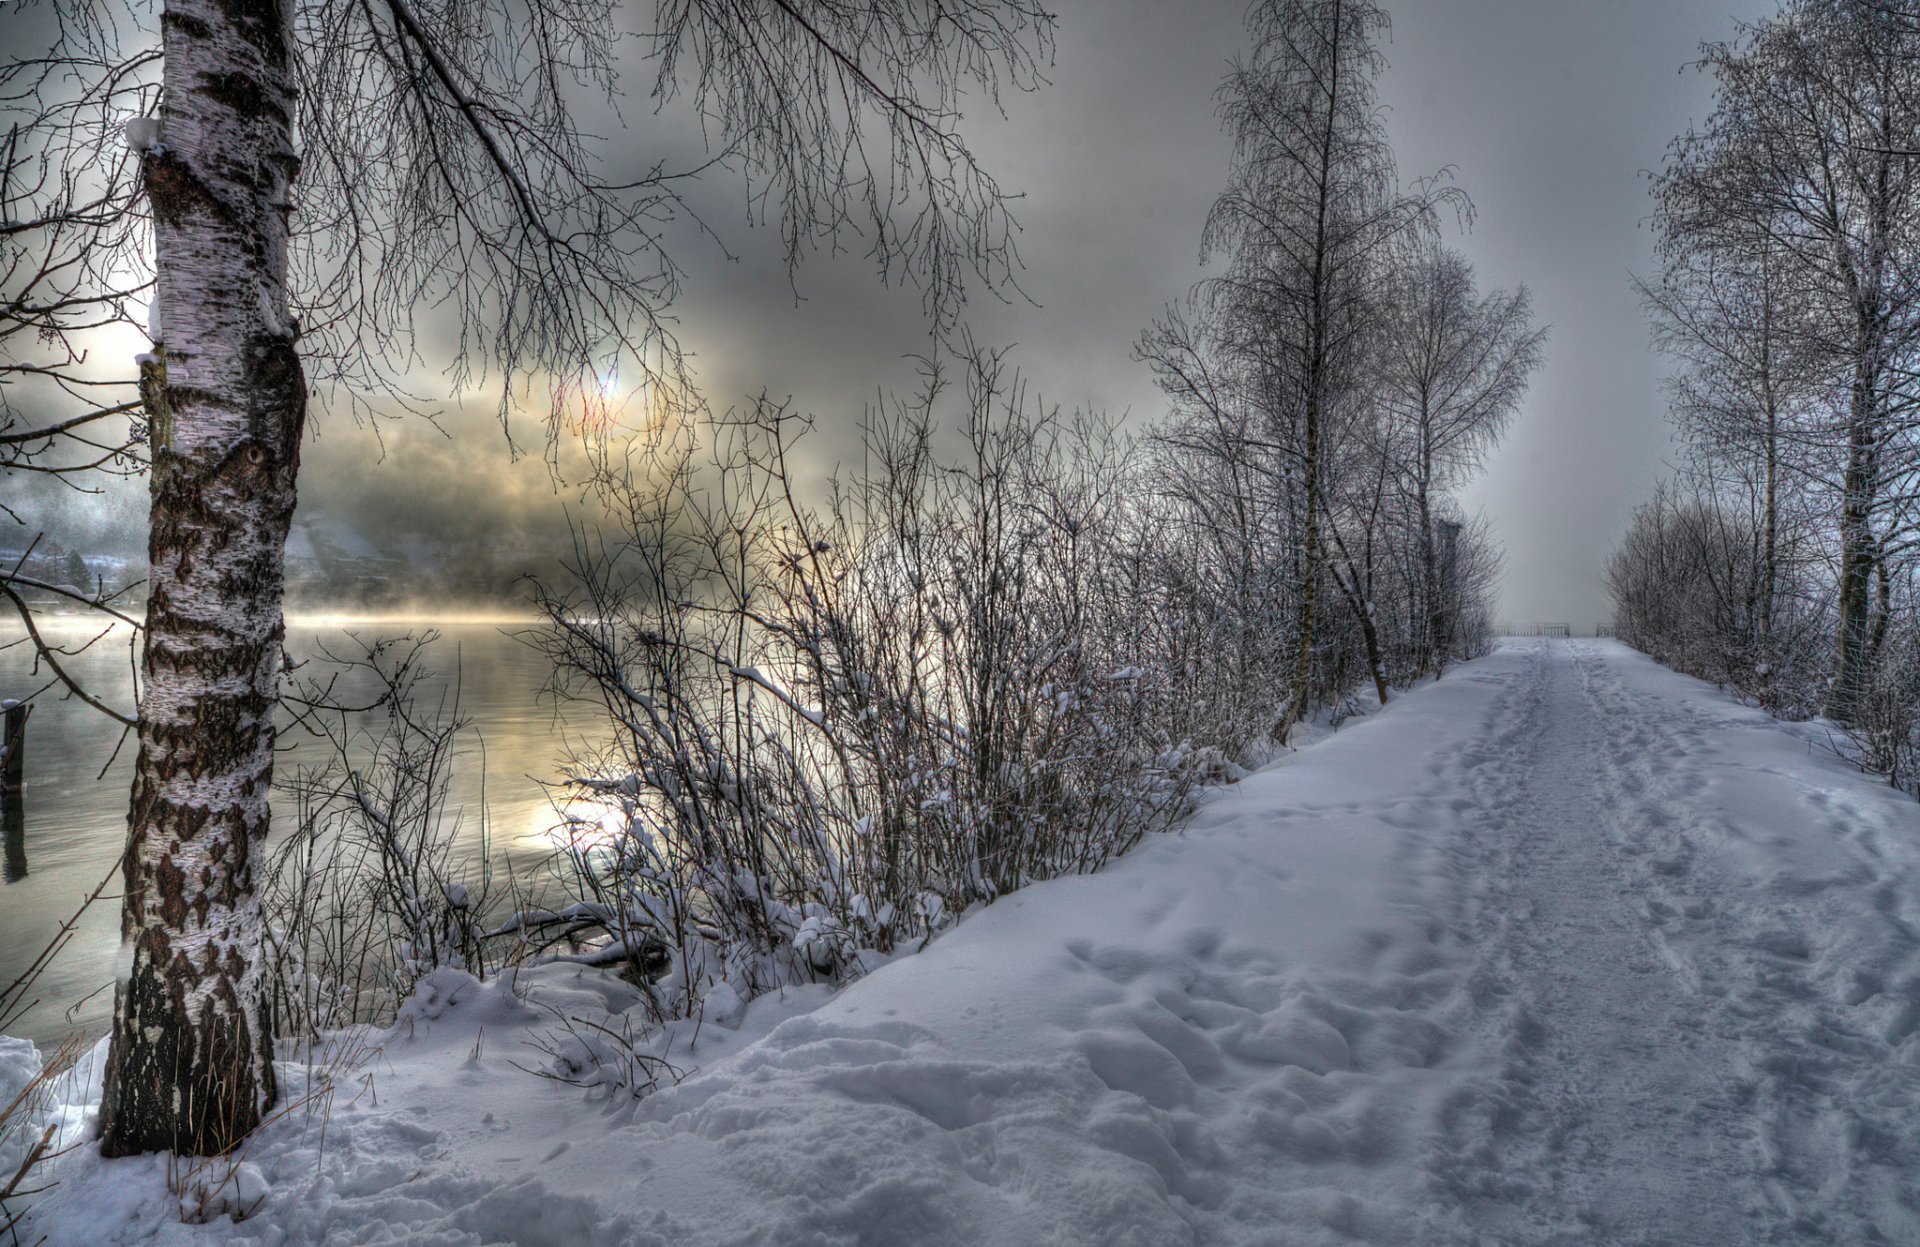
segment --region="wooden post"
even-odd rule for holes
[[[10,700],[0,701],[0,761],[0,789],[19,792],[24,786],[24,751],[26,722],[31,709],[30,704]]]
[[[0,856],[4,857],[3,875],[5,882],[11,883],[25,877],[28,872],[25,842],[24,791],[24,752],[26,727],[31,705],[8,700],[0,703]]]

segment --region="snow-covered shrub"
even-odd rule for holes
[[[1835,685],[1840,669],[1833,564],[1819,553],[1818,527],[1797,523],[1776,530],[1769,578],[1765,530],[1703,489],[1688,495],[1669,485],[1638,511],[1626,538],[1611,559],[1608,574],[1621,637],[1673,669],[1734,688],[1777,715],[1801,720],[1821,713],[1837,700],[1847,708],[1836,724],[1852,744],[1851,758],[1905,790],[1920,795],[1920,620],[1915,614],[1910,567],[1903,562],[1882,562],[1873,572],[1874,607],[1863,643],[1867,655],[1857,689],[1835,699]]]
[[[1608,578],[1620,637],[1673,669],[1737,689],[1778,714],[1803,718],[1818,711],[1830,665],[1822,590],[1777,543],[1771,577],[1763,532],[1750,518],[1704,491],[1689,494],[1665,485],[1635,515],[1628,533],[1609,561]]]
[[[936,446],[946,389],[933,378],[921,400],[871,414],[864,473],[837,480],[821,506],[803,504],[786,462],[797,421],[770,404],[687,433],[603,482],[611,528],[578,539],[570,588],[539,593],[558,693],[598,707],[607,730],[570,765],[568,843],[559,862],[575,893],[567,904],[518,913],[498,930],[533,940],[543,956],[621,965],[649,991],[658,1018],[691,1017],[717,999],[746,1000],[782,984],[858,974],[865,956],[924,940],[962,911],[1035,880],[1097,867],[1184,810],[1191,756],[1153,711],[1180,673],[1142,663],[1123,639],[1139,613],[1110,557],[1125,527],[1127,451],[1097,426],[1030,411],[1017,384],[983,356],[965,378],[954,446]]]
[[[24,1219],[29,1198],[44,1188],[44,1168],[62,1147],[57,1122],[51,1110],[55,1082],[72,1067],[84,1048],[75,1038],[44,1058],[31,1042],[21,1038],[0,1034],[0,1241],[10,1242]]]
[[[789,455],[805,423],[776,404],[660,430],[602,472],[600,523],[578,528],[565,582],[536,586],[542,646],[573,727],[555,869],[565,894],[525,903],[491,930],[526,958],[612,967],[643,991],[655,1021],[729,1017],[752,998],[788,983],[843,981],[896,950],[921,944],[963,912],[1037,880],[1094,869],[1181,816],[1199,779],[1232,776],[1271,741],[1298,668],[1298,517],[1267,480],[1224,502],[1219,464],[1171,437],[1133,443],[1102,421],[1039,407],[994,353],[974,353],[953,385],[930,365],[921,394],[868,411],[859,463],[818,486],[793,471]],[[1413,679],[1485,643],[1485,594],[1497,564],[1477,527],[1450,525],[1441,589],[1419,594],[1406,516],[1353,526],[1353,557],[1319,587],[1330,603],[1312,654],[1308,713],[1357,707],[1362,683]],[[555,1036],[569,1071],[607,1038]],[[1434,613],[1446,617],[1445,656],[1432,652]]]
[[[276,1001],[284,1033],[299,1033],[388,1017],[422,976],[447,965],[484,976],[492,962],[480,925],[490,889],[483,830],[478,860],[455,860],[462,814],[446,807],[456,747],[468,723],[459,713],[457,690],[429,706],[420,697],[428,636],[358,643],[360,652],[330,661],[330,678],[310,695],[303,726],[326,736],[333,754],[325,764],[296,772],[284,785],[296,802],[295,831],[274,850],[264,889],[276,971]]]
[[[1895,786],[1920,795],[1920,633],[1909,619],[1896,629],[1890,629],[1864,688],[1854,700],[1854,715],[1846,730],[1859,751],[1858,761],[1865,769],[1886,776]]]

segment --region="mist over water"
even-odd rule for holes
[[[533,621],[498,614],[444,619],[421,616],[296,616],[289,620],[287,649],[296,661],[310,660],[300,675],[315,675],[325,666],[324,650],[343,658],[356,654],[355,635],[364,640],[439,633],[423,657],[432,674],[415,689],[416,710],[456,709],[473,724],[462,736],[451,780],[447,815],[458,820],[457,862],[478,858],[485,839],[496,879],[537,876],[552,848],[547,831],[557,819],[541,781],[556,779],[565,732],[553,702],[539,694],[550,673],[545,658],[515,636]],[[96,885],[115,871],[124,836],[136,742],[95,709],[50,693],[36,699],[27,734],[24,843],[8,845],[6,880],[0,883],[0,986],[20,973]],[[13,1029],[45,1048],[72,1030],[102,1034],[110,1013],[120,905],[118,879],[81,919],[74,939],[36,986],[40,1003]],[[110,705],[130,706],[134,674],[126,637],[109,635],[62,665]],[[276,761],[275,836],[290,828],[295,803],[280,787],[300,768],[320,765],[331,755],[326,742],[305,731],[284,731]],[[0,699],[23,698],[45,684],[50,674],[33,675],[33,655],[17,623],[0,630]],[[50,642],[74,647],[100,630],[56,617],[40,622]],[[342,681],[341,694],[354,692],[352,681]],[[22,855],[26,874],[13,878]]]

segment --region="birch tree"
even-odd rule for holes
[[[1395,267],[1384,318],[1381,399],[1389,440],[1395,445],[1402,485],[1413,505],[1416,530],[1422,668],[1440,672],[1448,658],[1448,628],[1435,523],[1437,497],[1476,467],[1509,425],[1543,356],[1546,331],[1534,325],[1527,290],[1478,292],[1471,267],[1463,256],[1427,238],[1415,241]]]
[[[1287,705],[1274,732],[1282,740],[1309,707],[1322,582],[1326,575],[1325,484],[1333,427],[1360,399],[1359,365],[1377,305],[1373,300],[1391,243],[1432,227],[1436,206],[1465,197],[1427,182],[1403,192],[1376,99],[1376,79],[1385,66],[1378,46],[1388,27],[1386,12],[1371,0],[1268,0],[1248,16],[1254,49],[1230,74],[1220,91],[1222,121],[1235,141],[1234,169],[1207,222],[1203,247],[1226,258],[1226,273],[1208,284],[1202,297],[1223,349],[1243,362],[1268,441],[1281,446],[1299,524],[1297,627]]]
[[[1740,639],[1764,677],[1770,706],[1787,623],[1783,601],[1802,562],[1804,519],[1840,495],[1835,431],[1825,409],[1832,379],[1810,346],[1802,319],[1803,301],[1775,244],[1760,234],[1742,246],[1717,245],[1707,250],[1678,245],[1664,249],[1659,277],[1636,283],[1653,320],[1655,343],[1680,365],[1669,385],[1671,411],[1689,447],[1688,471],[1700,493],[1718,496],[1737,490],[1753,518],[1756,574],[1749,588],[1752,635]]]
[[[1709,45],[1703,62],[1717,77],[1716,108],[1702,127],[1678,139],[1667,167],[1655,182],[1658,224],[1668,248],[1755,254],[1753,239],[1762,238],[1770,274],[1790,285],[1800,305],[1799,332],[1844,393],[1834,422],[1840,456],[1836,660],[1827,711],[1844,723],[1871,672],[1886,618],[1873,587],[1888,585],[1887,555],[1899,536],[1888,529],[1898,482],[1912,470],[1912,353],[1920,338],[1920,163],[1907,148],[1920,122],[1915,70],[1920,64],[1920,28],[1897,7],[1868,0],[1797,0],[1736,43]]]
[[[109,1053],[102,1151],[221,1152],[253,1128],[276,1099],[254,862],[266,833],[282,637],[284,547],[312,394],[360,402],[406,399],[403,375],[433,331],[450,330],[454,386],[495,385],[504,417],[533,399],[557,417],[578,415],[587,380],[616,370],[681,393],[687,382],[665,313],[683,278],[667,229],[688,214],[663,159],[626,178],[612,171],[575,108],[595,90],[613,107],[624,10],[610,0],[384,0],[371,4],[334,0],[170,1],[154,20],[145,7],[75,0],[58,8],[45,55],[12,59],[11,82],[42,62],[62,68],[13,98],[27,143],[58,143],[44,124],[79,77],[97,91],[145,83],[147,104],[125,127],[141,194],[97,223],[149,231],[153,306],[138,382],[151,464],[150,581],[122,929],[128,946]],[[753,176],[755,215],[777,228],[792,260],[857,228],[882,276],[919,283],[935,327],[951,327],[968,283],[1008,281],[1016,263],[1006,196],[956,134],[961,94],[1038,84],[1052,19],[1028,0],[733,3],[679,0],[656,4],[638,56],[650,62],[656,99],[697,112],[714,144],[709,161]],[[119,118],[102,113],[82,135],[112,165]]]

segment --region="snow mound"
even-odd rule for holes
[[[0,1036],[0,1112],[19,1100],[42,1068],[42,1056],[31,1042],[17,1037]],[[10,1179],[24,1160],[38,1133],[21,1110],[16,1109],[12,1117],[0,1127],[0,1186]]]

